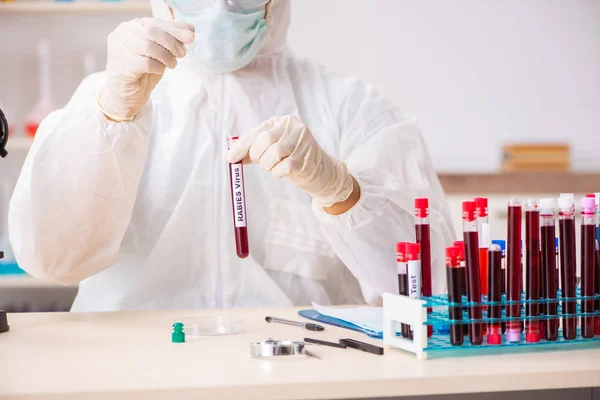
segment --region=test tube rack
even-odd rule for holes
[[[383,294],[383,340],[385,348],[396,348],[415,354],[417,359],[424,360],[428,358],[449,357],[483,354],[487,352],[495,354],[530,350],[534,351],[555,349],[561,347],[579,347],[600,346],[600,335],[587,339],[582,337],[579,330],[581,317],[591,317],[600,318],[600,310],[593,313],[583,313],[581,309],[581,301],[600,300],[600,293],[594,296],[582,297],[578,287],[576,297],[563,299],[559,290],[555,299],[526,300],[523,292],[521,301],[508,301],[504,295],[501,301],[476,303],[468,302],[465,297],[460,305],[463,309],[462,320],[454,320],[449,317],[449,308],[458,304],[449,302],[446,294],[417,299],[389,293]],[[480,323],[484,324],[515,321],[544,321],[548,319],[558,319],[561,326],[563,317],[578,318],[578,334],[574,340],[565,340],[560,330],[557,341],[547,341],[542,338],[538,343],[526,342],[524,332],[519,342],[507,342],[503,336],[502,344],[488,345],[485,339],[482,345],[471,345],[466,335],[462,345],[454,346],[450,344],[449,326],[453,324],[467,325],[471,323]],[[514,307],[518,303],[521,307],[521,317],[507,317],[504,309],[501,318],[487,318],[487,307],[497,305]],[[557,315],[526,316],[525,305],[534,304],[557,303]],[[474,306],[483,307],[483,318],[478,320],[469,319],[467,309]],[[412,325],[413,338],[404,338],[398,334],[400,323]],[[562,304],[564,302],[577,302],[577,313],[564,314]],[[427,338],[427,326],[433,326],[433,335]]]

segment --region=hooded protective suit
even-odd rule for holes
[[[415,121],[404,115],[369,86],[355,79],[342,77],[292,53],[286,46],[286,33],[290,20],[290,0],[281,0],[268,4],[267,36],[257,57],[248,66],[231,74],[204,74],[215,91],[220,110],[208,99],[206,86],[188,56],[173,71],[168,71],[151,95],[150,100],[132,122],[110,123],[99,110],[95,99],[103,84],[104,74],[95,74],[84,80],[68,104],[41,123],[10,203],[9,226],[11,242],[20,266],[33,276],[66,284],[81,283],[73,311],[226,307],[279,307],[306,304],[312,300],[325,304],[375,302],[383,292],[397,292],[395,242],[414,241],[413,198],[429,197],[435,293],[445,290],[443,247],[452,242],[451,224],[444,194]],[[329,215],[303,191],[255,166],[245,167],[250,257],[238,260],[235,251],[225,138],[231,134],[242,135],[271,117],[294,114],[305,124],[325,151],[344,162],[361,187],[361,199],[346,214]],[[156,17],[170,18],[168,9],[160,1],[152,5]]]

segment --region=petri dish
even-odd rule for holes
[[[199,317],[183,318],[176,321],[184,324],[184,331],[186,335],[195,336],[215,336],[236,334],[244,331],[244,318],[218,316],[214,317]]]

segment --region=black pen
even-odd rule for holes
[[[304,338],[304,342],[307,343],[315,344],[320,345],[332,347],[345,349],[347,347],[345,344],[332,342],[326,341],[310,338]]]
[[[268,317],[265,317],[265,321],[269,323],[273,322],[275,323],[279,323],[297,326],[301,327],[307,330],[314,331],[323,331],[326,329],[322,326],[317,324],[311,323],[306,323],[294,321],[287,320],[270,316],[266,316]]]
[[[367,343],[347,338],[339,340],[340,344],[347,346],[347,347],[378,355],[384,355],[384,348]]]

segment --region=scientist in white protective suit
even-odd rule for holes
[[[430,198],[435,293],[445,289],[443,248],[453,240],[447,203],[416,122],[402,113],[370,86],[352,78],[343,77],[292,53],[285,43],[290,17],[291,0],[173,0],[169,6],[155,0],[152,17],[122,23],[108,37],[107,71],[87,77],[64,108],[48,116],[40,126],[10,203],[9,228],[11,243],[20,266],[35,277],[65,284],[81,284],[72,310],[85,311],[227,307],[281,307],[310,304],[377,303],[383,292],[397,292],[395,242],[414,241],[414,197]],[[244,159],[250,257],[239,260],[235,251],[228,163]],[[226,138],[231,135],[241,136],[228,152]]]

